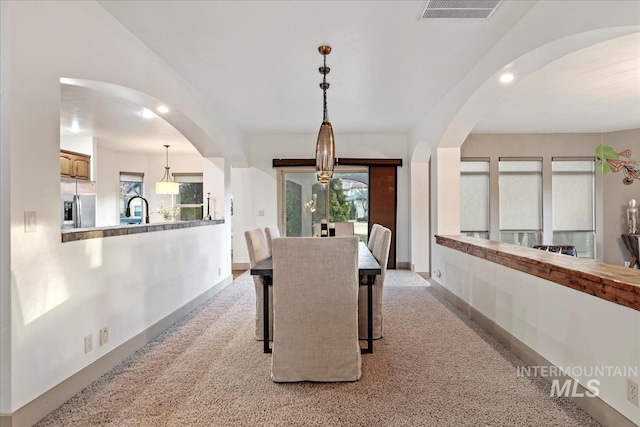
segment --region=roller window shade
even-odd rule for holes
[[[506,161],[500,160],[499,165],[499,192],[500,230],[541,230],[542,212],[542,186],[541,161],[526,161],[512,160]]]
[[[568,160],[553,160],[552,165],[553,223],[553,231],[592,231],[594,227],[594,182],[595,168],[593,160],[572,161]]]
[[[123,182],[143,182],[144,174],[126,173],[120,173],[120,181]]]
[[[461,212],[461,231],[489,231],[489,161],[461,161],[460,165],[461,175],[460,179],[461,191],[461,204],[460,208]]]
[[[174,182],[183,183],[203,183],[203,173],[176,173],[172,174]]]

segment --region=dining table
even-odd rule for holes
[[[360,349],[362,354],[373,354],[373,286],[375,282],[375,276],[382,273],[381,267],[365,243],[359,241],[358,252],[358,262],[359,286],[367,286],[367,305],[368,309],[367,324],[367,348]],[[268,290],[269,286],[274,286],[273,277],[273,260],[271,256],[257,263],[250,270],[250,274],[261,276],[263,285],[263,323],[264,353],[271,353],[271,349],[269,345],[269,305]]]

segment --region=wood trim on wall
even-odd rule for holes
[[[391,166],[402,167],[403,163],[403,159],[369,158],[336,158],[336,165],[343,166]],[[272,167],[290,167],[311,166],[315,166],[317,160],[313,159],[272,159]]]
[[[290,167],[311,166],[315,166],[317,160],[313,159],[272,159],[272,168],[281,167]]]
[[[391,159],[369,158],[337,158],[337,165],[362,166],[391,166],[402,167],[403,163],[402,159]]]

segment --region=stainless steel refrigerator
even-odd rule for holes
[[[95,227],[96,207],[96,199],[95,182],[80,180],[63,178],[61,181],[61,205],[62,229],[80,228]]]

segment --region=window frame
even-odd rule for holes
[[[142,200],[139,201],[134,207],[134,213],[135,211],[135,206],[140,206],[140,216],[134,215],[127,217],[125,215],[126,206],[128,199],[125,200],[122,191],[122,182],[135,183],[140,183],[140,194],[135,194],[144,197],[145,189],[144,173],[140,172],[134,172],[120,171],[119,174],[120,201],[124,202],[120,205],[118,222],[120,225],[141,224],[144,220],[142,208]],[[139,177],[141,181],[124,180],[123,182],[123,177]]]
[[[188,208],[200,208],[201,215],[199,219],[203,219],[205,215],[204,201],[207,199],[204,196],[204,185],[203,172],[179,172],[177,173],[172,173],[172,177],[173,181],[182,184],[189,184],[193,183],[202,185],[202,191],[200,195],[203,201],[199,203],[177,203],[175,195],[172,198],[172,203],[173,207],[180,207],[180,213],[177,219],[182,221],[189,220],[194,220],[192,219],[182,219],[183,209]],[[188,177],[191,178],[195,178],[194,180],[182,181],[180,180]],[[213,219],[215,219],[215,209],[211,214]]]

